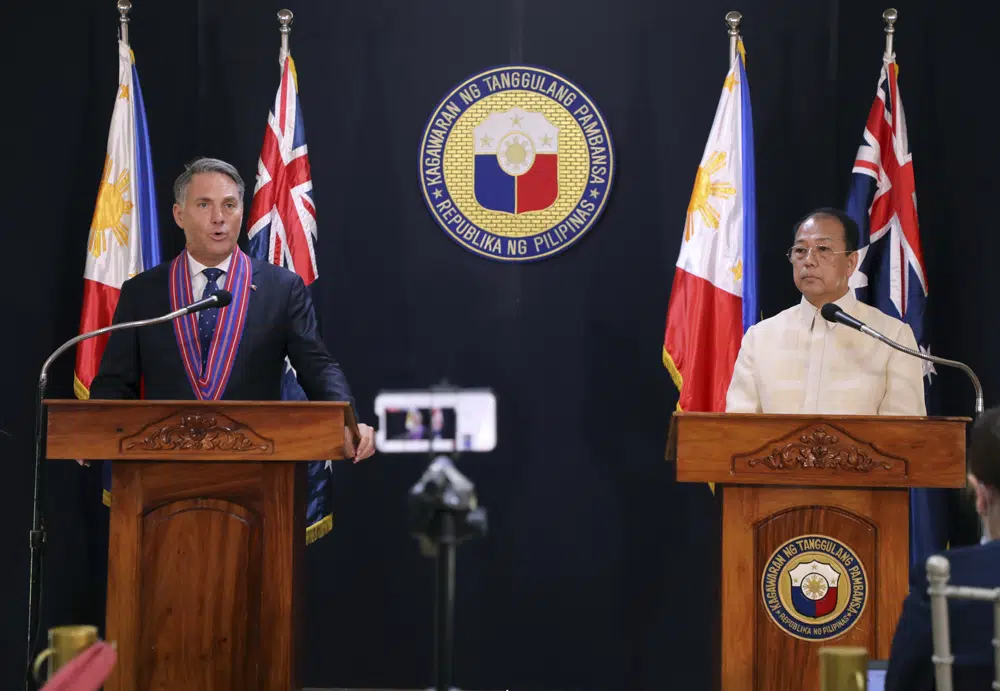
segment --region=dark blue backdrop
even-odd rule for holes
[[[794,220],[811,207],[843,203],[854,154],[878,79],[883,40],[880,4],[859,0],[664,3],[656,0],[455,0],[334,2],[300,0],[292,33],[320,221],[320,307],[329,345],[344,366],[364,412],[380,388],[428,386],[443,377],[465,386],[492,386],[499,397],[500,443],[493,454],[461,460],[490,514],[489,537],[461,547],[459,555],[457,681],[463,688],[594,689],[707,688],[713,671],[718,519],[706,486],[677,486],[663,457],[667,423],[677,397],[660,358],[665,314],[688,198],[727,66],[726,11],[742,10],[756,132],[763,312],[770,316],[797,298],[784,257]],[[10,343],[0,421],[3,480],[3,593],[0,610],[0,687],[16,688],[25,641],[33,386],[44,356],[77,330],[86,239],[101,169],[115,87],[117,14],[112,0],[23,4],[8,37],[15,58],[8,70],[7,162],[4,303]],[[458,247],[433,223],[419,195],[416,157],[423,126],[434,106],[454,83],[492,65],[523,61],[564,74],[588,92],[603,111],[617,146],[618,175],[612,200],[598,226],[566,254],[525,267],[488,262]],[[989,88],[988,27],[939,2],[914,0],[898,3],[900,82],[909,123],[936,332],[935,352],[966,360],[982,375],[990,404],[1000,371],[992,356],[1000,337],[982,303],[992,295],[998,240],[989,191],[1000,185],[991,117],[981,93]],[[434,565],[421,557],[405,525],[405,496],[427,459],[377,456],[363,465],[336,467],[336,527],[309,550],[307,684],[419,688],[431,683]],[[196,155],[218,156],[239,165],[251,187],[267,113],[278,82],[276,5],[258,0],[178,0],[135,4],[131,32],[148,114],[167,258],[180,249],[183,238],[168,216],[172,178]],[[97,486],[73,463],[50,465],[50,538],[43,625],[95,617],[84,517],[95,512]],[[959,373],[942,372],[947,413],[971,413],[971,392]],[[53,395],[72,396],[71,356],[53,370]]]

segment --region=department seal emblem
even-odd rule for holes
[[[611,138],[603,116],[588,95],[563,76],[536,67],[504,66],[473,75],[454,88],[435,108],[424,131],[419,154],[419,171],[423,196],[432,215],[449,237],[470,251],[498,261],[532,261],[556,255],[579,241],[593,226],[606,206],[615,169]]]
[[[805,535],[791,539],[775,550],[765,566],[762,577],[762,593],[765,609],[770,619],[790,636],[809,641],[823,641],[839,637],[852,628],[863,614],[868,598],[868,582],[864,566],[854,551],[844,543],[824,535]]]

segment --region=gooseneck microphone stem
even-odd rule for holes
[[[46,456],[45,413],[44,402],[48,379],[48,370],[57,358],[79,342],[114,331],[164,323],[207,308],[227,306],[233,297],[226,290],[162,316],[148,319],[115,324],[76,336],[63,344],[52,353],[42,365],[36,392],[35,407],[35,447],[32,527],[29,533],[30,560],[29,565],[28,626],[27,655],[25,674],[25,691],[32,691],[34,683],[31,672],[40,623],[40,611],[44,545],[46,537],[44,504],[45,490],[45,477],[43,462]]]
[[[956,368],[965,372],[972,382],[975,390],[975,413],[977,417],[983,413],[984,407],[984,396],[980,381],[970,367],[963,363],[953,360],[943,358],[909,348],[893,341],[882,334],[866,325],[862,325],[860,330],[895,349],[913,356],[939,364]]]
[[[984,400],[982,387],[980,381],[970,367],[958,361],[942,358],[907,347],[895,342],[847,313],[840,307],[834,303],[826,303],[820,310],[821,314],[827,321],[839,323],[862,332],[895,349],[920,359],[962,370],[970,378],[975,390],[975,414],[977,418],[984,412]]]

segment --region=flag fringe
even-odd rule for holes
[[[680,395],[683,384],[683,378],[676,365],[672,357],[664,344],[662,354],[662,360],[665,367],[669,372],[672,379]],[[679,402],[677,410],[681,410]]]
[[[75,396],[80,400],[89,400],[90,396],[89,388],[80,380],[78,376],[74,373],[74,378],[73,387]]]
[[[662,358],[664,366],[668,370],[673,381],[678,390],[678,401],[676,405],[676,410],[683,413],[683,408],[681,407],[679,398],[682,390],[683,378],[678,369],[672,357],[664,345],[662,353]],[[712,494],[715,495],[715,483],[707,483]]]
[[[328,514],[319,521],[308,527],[306,531],[306,544],[308,545],[329,533],[333,527],[333,518],[332,514]]]

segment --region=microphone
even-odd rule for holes
[[[184,314],[192,314],[208,308],[216,307],[221,308],[230,304],[232,300],[232,294],[226,290],[221,290],[208,297],[193,303],[183,308]]]
[[[40,598],[42,563],[42,548],[45,542],[44,491],[45,476],[42,469],[46,451],[44,430],[45,420],[43,401],[48,381],[48,371],[53,362],[68,349],[82,341],[114,331],[147,326],[163,323],[210,308],[223,308],[231,303],[232,295],[229,291],[220,290],[211,296],[159,317],[115,324],[79,335],[67,341],[54,351],[42,365],[37,388],[35,406],[35,444],[33,510],[32,528],[29,533],[30,556],[29,575],[29,611],[26,690],[30,691],[33,654],[37,638],[40,618]]]
[[[864,333],[878,340],[895,349],[921,359],[942,365],[956,368],[962,370],[971,380],[975,390],[975,412],[977,417],[983,413],[983,391],[979,380],[971,368],[960,362],[939,357],[903,346],[890,339],[847,313],[839,306],[833,303],[826,303],[820,310],[821,314],[827,321],[839,323]]]
[[[864,332],[868,328],[864,323],[843,311],[843,309],[834,303],[826,303],[820,310],[822,315],[827,321],[834,322],[838,322],[850,327]],[[868,335],[874,335],[873,331]]]

